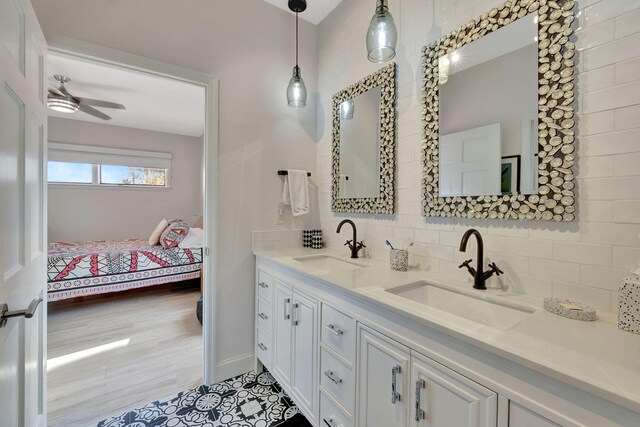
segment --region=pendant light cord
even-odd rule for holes
[[[298,25],[298,12],[296,12],[296,67],[298,67],[298,30],[299,32]]]

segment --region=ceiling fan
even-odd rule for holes
[[[54,79],[61,85],[58,87],[50,83],[47,101],[47,106],[55,111],[66,113],[73,113],[79,110],[95,117],[105,120],[110,120],[111,117],[92,107],[96,107],[118,109],[125,109],[124,105],[106,101],[74,96],[69,93],[65,85],[71,79],[62,75],[54,75]]]

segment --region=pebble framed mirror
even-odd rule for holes
[[[337,93],[333,96],[332,111],[333,134],[332,149],[332,211],[339,212],[378,214],[393,214],[395,210],[396,90],[396,63],[392,63]]]
[[[575,156],[574,105],[575,101],[574,68],[575,44],[570,40],[574,18],[574,0],[510,0],[423,48],[422,137],[422,215],[433,217],[567,221],[575,220]]]

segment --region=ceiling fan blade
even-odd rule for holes
[[[51,83],[49,83],[49,86],[48,91],[55,94],[56,95],[65,97],[64,96],[66,95],[62,92],[55,86]]]
[[[74,97],[81,105],[87,105],[105,108],[120,109],[126,109],[124,105],[116,103],[105,101],[88,98],[80,97]]]
[[[85,104],[80,104],[79,106],[79,110],[84,112],[88,114],[104,120],[109,120],[112,118],[111,117],[89,106]]]

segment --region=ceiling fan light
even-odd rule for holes
[[[307,92],[306,87],[304,81],[301,76],[299,67],[295,66],[293,69],[293,74],[288,85],[287,90],[287,96],[288,106],[292,108],[304,108],[306,105],[307,96]]]
[[[397,34],[397,30],[392,16],[388,9],[387,0],[378,0],[377,3],[376,11],[370,23],[366,39],[368,58],[371,62],[380,63],[388,61],[394,58],[396,54]]]
[[[73,113],[77,111],[79,107],[78,103],[72,100],[66,98],[53,95],[49,95],[47,99],[47,107],[55,111],[63,113]]]

